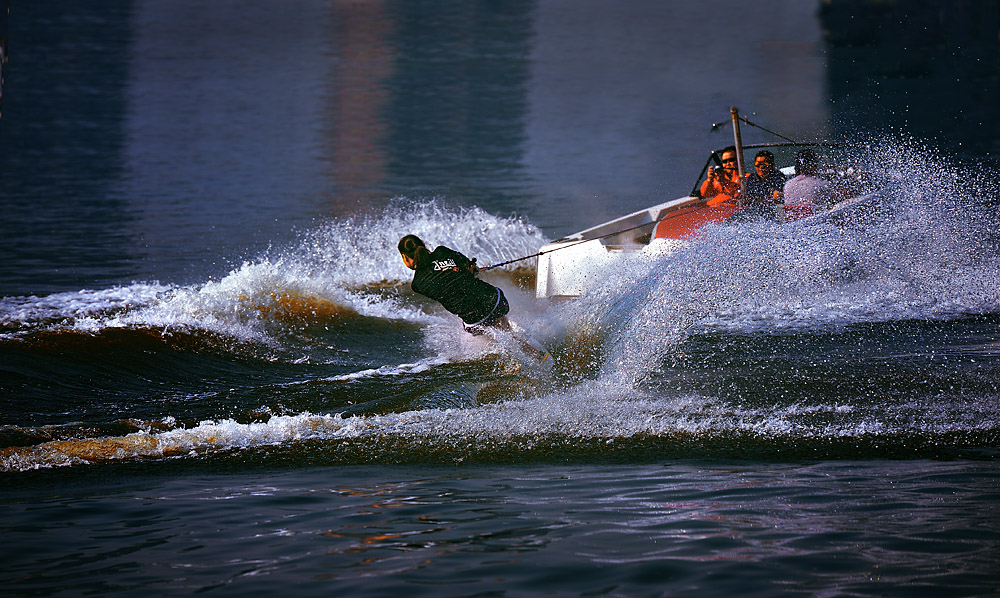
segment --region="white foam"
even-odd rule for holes
[[[451,359],[444,357],[436,357],[417,362],[412,364],[401,364],[393,366],[388,365],[330,377],[324,379],[325,381],[344,382],[379,377],[387,377],[416,374],[426,372],[431,370],[436,366],[443,365],[451,362]]]
[[[0,325],[9,326],[68,320],[97,316],[108,311],[129,309],[149,303],[170,290],[169,286],[153,283],[120,286],[102,290],[82,290],[74,292],[58,293],[42,297],[33,296],[23,297],[0,297]]]
[[[711,226],[703,230],[702,238],[668,255],[652,256],[640,252],[621,262],[594,292],[555,312],[571,328],[595,330],[605,339],[603,376],[631,384],[659,367],[665,357],[694,332],[717,329],[738,333],[748,333],[836,329],[860,323],[920,319],[947,319],[972,314],[1000,312],[1000,255],[997,251],[996,214],[977,205],[966,175],[912,149],[908,154],[897,146],[873,150],[868,163],[882,168],[880,192],[872,196],[857,222],[830,221],[807,225],[780,226],[767,222],[737,226]]]
[[[202,330],[247,341],[272,343],[272,330],[283,325],[275,319],[292,299],[305,311],[298,315],[343,313],[430,325],[443,320],[440,312],[428,312],[400,296],[394,287],[408,283],[413,273],[404,267],[395,245],[405,233],[421,234],[430,245],[445,244],[476,258],[484,265],[530,254],[547,241],[536,228],[517,217],[499,218],[476,208],[447,208],[437,201],[419,203],[399,200],[380,214],[323,222],[286,247],[274,249],[241,264],[223,278],[189,286],[138,283],[105,290],[84,290],[41,297],[0,298],[0,325],[20,330],[6,334],[7,338],[40,329],[65,330],[92,333],[111,328],[138,328]]]
[[[831,440],[914,434],[924,436],[961,431],[988,431],[996,427],[997,405],[955,398],[933,397],[921,402],[860,407],[847,403],[744,406],[693,394],[672,397],[652,396],[607,381],[588,381],[568,390],[541,397],[456,409],[430,409],[373,416],[320,415],[309,413],[271,416],[266,422],[242,423],[229,419],[203,421],[195,426],[156,433],[140,432],[119,437],[55,441],[35,446],[0,450],[0,470],[15,471],[111,461],[201,456],[210,453],[317,440],[331,443],[328,450],[336,451],[338,441],[349,439],[372,443],[373,449],[391,438],[402,452],[423,447],[442,448],[473,439],[477,446],[505,447],[514,452],[531,451],[535,444],[558,440],[570,451],[576,444],[592,444],[595,439],[607,443],[636,438],[719,438],[734,434],[779,442],[800,442],[812,439]]]
[[[327,222],[308,232],[294,251],[297,256],[308,255],[311,262],[322,267],[331,277],[347,285],[361,285],[382,281],[409,282],[413,273],[403,265],[397,250],[398,239],[407,234],[416,234],[430,246],[445,245],[477,260],[480,266],[486,266],[535,253],[547,240],[536,227],[517,217],[500,218],[489,214],[479,208],[451,208],[436,200],[419,203],[399,198],[383,212],[375,215]]]

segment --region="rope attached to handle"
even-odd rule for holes
[[[489,270],[521,261],[537,257],[563,249],[566,249],[584,243],[596,240],[600,240],[637,229],[652,225],[654,226],[660,222],[670,217],[670,213],[668,215],[650,222],[644,223],[628,228],[605,234],[601,236],[589,239],[585,239],[546,251],[540,251],[534,254],[517,258],[503,262],[480,268],[480,270]]]

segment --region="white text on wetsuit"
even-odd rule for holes
[[[435,271],[440,271],[448,269],[457,269],[457,265],[453,259],[447,259],[449,260],[436,261],[438,260],[433,261]]]

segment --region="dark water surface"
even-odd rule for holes
[[[57,491],[38,487],[14,495],[5,509],[18,523],[5,529],[5,537],[20,548],[5,561],[22,575],[4,580],[11,594],[56,592],[68,587],[81,594],[136,593],[153,589],[173,594],[272,595],[286,591],[289,583],[308,595],[335,591],[385,597],[403,589],[416,595],[694,595],[710,593],[756,596],[785,595],[933,595],[946,586],[953,595],[987,595],[996,590],[997,522],[995,467],[987,463],[910,461],[830,462],[810,465],[745,463],[729,465],[677,462],[662,465],[421,468],[300,468],[249,475],[191,471],[187,468],[153,477],[132,469],[113,469],[104,480],[75,481]],[[61,547],[55,552],[49,541],[58,534]]]
[[[663,2],[209,2],[12,2],[0,132],[0,526],[4,541],[0,586],[6,595],[208,595],[649,596],[994,596],[1000,594],[1000,467],[1000,240],[995,186],[1000,133],[991,112],[998,90],[998,3],[779,2],[753,8],[725,1],[713,10],[740,15],[739,38],[713,33],[713,12],[698,4]],[[536,366],[515,344],[470,337],[452,316],[412,293],[395,242],[409,232],[492,264],[532,254],[551,239],[689,192],[708,151],[730,143],[731,133],[710,131],[736,105],[754,121],[798,139],[842,139],[882,192],[864,219],[848,225],[718,227],[671,255],[630,259],[582,298],[554,303],[534,299],[531,259],[486,275],[507,293],[515,319],[554,352],[553,368]],[[747,142],[771,139],[748,127]]]

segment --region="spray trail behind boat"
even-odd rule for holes
[[[721,331],[749,334],[804,330],[834,330],[861,323],[921,319],[946,319],[1000,311],[1000,257],[996,215],[973,182],[982,180],[969,171],[950,165],[932,153],[902,143],[860,146],[854,159],[868,172],[876,191],[851,210],[834,211],[813,221],[780,225],[768,221],[704,227],[696,239],[666,255],[630,252],[603,271],[604,278],[586,295],[560,311],[566,327],[583,337],[596,337],[602,345],[600,375],[632,384],[651,374],[693,334]]]

